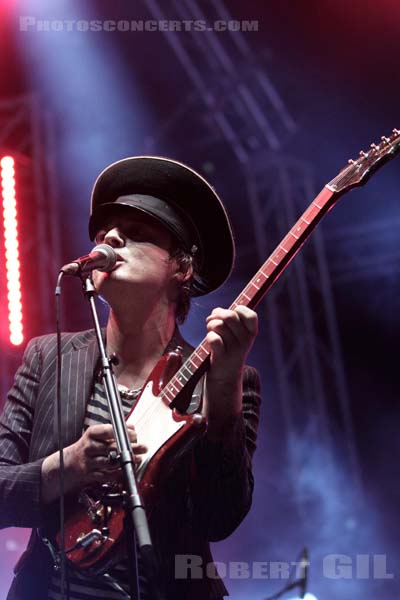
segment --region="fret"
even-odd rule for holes
[[[203,360],[207,357],[209,353],[208,353],[207,349],[203,347],[202,342],[194,352],[195,353]]]
[[[180,392],[180,389],[176,386],[174,384],[174,378],[172,378],[171,381],[169,381],[166,389],[172,394],[175,396],[177,392]]]
[[[273,258],[271,256],[270,260],[274,265],[278,266],[279,263],[275,262]]]
[[[321,210],[319,207],[311,205],[307,210],[305,214],[306,214],[308,219],[309,217],[312,222],[317,216],[318,216],[321,211]]]
[[[187,362],[185,362],[182,366],[179,371],[183,373],[184,370],[187,371],[188,375],[186,376],[188,381],[191,377],[192,377],[193,373],[189,368],[187,365]],[[184,376],[185,378],[185,375]]]
[[[261,270],[260,268],[259,274],[260,273],[261,273],[255,280],[256,283],[260,283],[258,282],[262,280],[262,277],[260,276],[262,275],[265,279],[269,278],[268,277],[268,275],[264,274]]]
[[[168,389],[171,391],[180,392],[183,387],[183,385],[178,382],[175,386],[174,382],[175,378],[174,376],[170,381],[168,385]]]
[[[297,240],[298,240],[300,236],[297,236],[292,230],[288,233],[291,235]]]
[[[266,279],[270,277],[273,273],[275,271],[274,266],[272,266],[270,259],[268,259],[266,264],[263,266],[263,270],[262,272]],[[269,271],[267,274],[265,271],[268,267]]]
[[[208,353],[204,348],[198,347],[197,349],[193,351],[192,356],[192,362],[194,362],[195,363],[197,368],[202,364],[207,357]]]
[[[199,356],[194,352],[190,358],[188,359],[190,362],[196,369],[201,366],[202,362],[203,362]]]
[[[324,207],[320,205],[317,202],[317,197],[312,203],[312,205],[314,205],[320,210]]]
[[[258,290],[259,292],[260,287],[256,285],[256,284],[251,281],[245,289],[247,290],[250,286],[254,288],[255,288],[256,291],[249,290],[250,295],[253,297]]]
[[[209,351],[202,344],[206,343],[205,342],[204,340],[193,352],[190,358],[192,362],[196,365],[197,369],[201,365],[208,356],[209,355]]]
[[[244,290],[244,294],[251,299],[253,298],[255,294],[259,291],[259,287],[249,283]]]
[[[278,264],[280,264],[279,263],[281,259],[282,252],[281,252],[278,250],[276,250],[271,258],[271,260],[272,260]]]
[[[283,248],[285,243],[286,244],[289,246],[286,249],[287,254],[293,247],[293,242],[290,240],[289,235],[290,233],[295,239],[299,239],[291,232],[289,232],[289,234],[287,234],[282,242],[282,246]]]
[[[302,233],[303,228],[302,223],[297,222],[297,223],[293,229],[290,231],[292,232],[296,231],[296,233]]]
[[[167,398],[168,401],[171,402],[175,399],[175,395],[174,392],[167,387],[165,387],[162,391],[162,395]]]
[[[303,221],[308,225],[310,225],[311,221],[308,221],[303,214],[301,217],[300,217],[302,221]]]
[[[286,255],[288,252],[289,251],[285,248],[284,247],[281,243],[279,246],[279,248],[283,250]]]
[[[188,382],[188,378],[185,377],[182,372],[182,368],[175,374],[175,378],[181,383],[184,382],[183,385],[187,383]]]

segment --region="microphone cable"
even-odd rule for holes
[[[69,600],[69,588],[67,580],[66,560],[65,551],[65,480],[64,461],[63,442],[61,402],[61,363],[62,359],[61,344],[61,311],[60,307],[61,283],[64,273],[60,270],[57,280],[55,291],[56,317],[56,330],[57,348],[56,371],[56,414],[59,456],[59,490],[60,494],[59,498],[60,542],[59,556],[60,560],[59,569],[60,567],[60,582],[61,600]]]

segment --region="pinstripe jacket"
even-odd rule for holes
[[[207,563],[213,563],[208,542],[224,539],[237,527],[250,508],[253,485],[251,461],[255,447],[260,397],[258,373],[253,369],[246,366],[243,381],[243,414],[234,427],[234,434],[228,444],[210,442],[205,435],[190,453],[184,457],[172,476],[162,489],[162,501],[152,517],[151,531],[166,583],[167,597],[172,600],[203,600],[221,597],[227,593],[222,581],[205,570]],[[56,343],[56,335],[46,335],[32,340],[26,347],[22,364],[17,372],[0,421],[0,527],[16,526],[33,528],[28,547],[15,568],[16,574],[8,596],[9,600],[45,599],[52,566],[49,552],[38,536],[37,528],[45,528],[57,518],[57,504],[44,507],[40,500],[41,466],[45,457],[57,450],[57,440],[54,415]],[[93,329],[85,332],[62,335],[62,352],[61,397],[65,407],[63,415],[65,447],[81,437],[86,405],[91,392],[98,358],[97,344]],[[197,555],[197,564],[205,567],[200,576],[197,568],[191,579],[176,571],[176,556]],[[183,342],[185,358],[192,348]]]

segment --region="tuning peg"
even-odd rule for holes
[[[392,133],[396,134],[394,135],[398,135],[400,134],[400,130],[399,130],[395,128],[395,129],[392,130]]]
[[[353,165],[356,164],[356,161],[352,159],[349,159],[348,162],[349,165]]]
[[[374,143],[373,143],[369,146],[374,150],[379,150],[379,146]]]
[[[360,151],[359,155],[365,158],[367,158],[368,157],[368,153],[364,152],[365,151]]]
[[[381,139],[384,143],[389,143],[390,141],[388,137],[384,136],[382,136]]]

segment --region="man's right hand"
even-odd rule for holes
[[[116,442],[113,436],[112,424],[99,424],[88,427],[82,436],[78,441],[64,449],[65,483],[65,493],[71,492],[91,483],[110,481],[120,478],[120,466],[108,458],[111,451],[117,452]],[[52,502],[59,496],[59,453],[55,452],[43,460],[41,475],[41,497],[45,504]],[[140,454],[146,453],[147,449],[144,445],[137,443],[137,436],[133,425],[128,425],[128,433],[134,455],[134,459],[137,466],[141,461]]]

